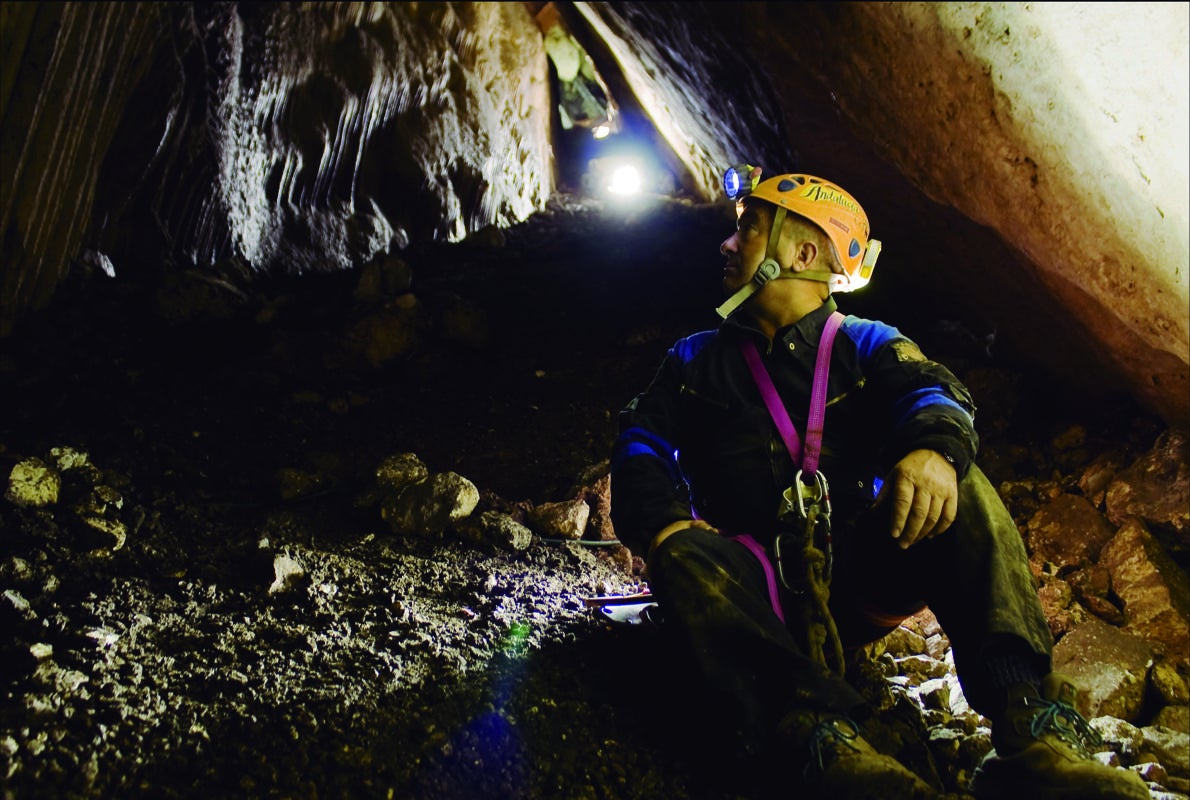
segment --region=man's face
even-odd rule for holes
[[[773,217],[773,212],[769,204],[761,202],[747,202],[743,212],[738,218],[736,231],[721,244],[721,252],[727,258],[723,273],[723,287],[726,294],[730,295],[746,284],[752,277],[765,255]]]

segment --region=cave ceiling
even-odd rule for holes
[[[954,318],[1063,380],[1126,392],[1174,425],[1190,422],[1190,318],[1187,283],[1187,18],[1186,3],[170,3],[2,4],[0,167],[3,236],[0,333],[8,336],[23,317],[52,304],[57,288],[79,270],[127,281],[163,270],[197,269],[230,281],[353,269],[420,241],[459,242],[483,230],[516,226],[543,211],[554,194],[590,190],[589,134],[604,121],[615,130],[606,142],[635,141],[654,169],[648,189],[691,203],[721,202],[721,169],[741,161],[831,178],[861,200],[885,248],[873,287],[847,300],[854,313],[878,312],[896,321]]]

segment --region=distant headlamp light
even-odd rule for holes
[[[761,168],[745,164],[739,164],[728,168],[724,174],[723,182],[725,193],[729,199],[740,200],[754,190],[760,181]]]

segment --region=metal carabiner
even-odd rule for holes
[[[799,469],[796,474],[794,484],[798,489],[798,502],[797,509],[803,519],[807,517],[807,500],[811,507],[818,506],[818,516],[829,520],[831,509],[829,493],[829,485],[822,471],[816,471],[813,477],[815,482],[807,483],[803,481],[803,470]],[[792,485],[786,494],[790,493],[793,488]]]
[[[774,539],[774,560],[776,565],[778,576],[781,582],[785,587],[796,595],[805,595],[805,589],[795,587],[785,575],[784,566],[784,559],[782,551],[782,542],[788,534],[780,533]]]

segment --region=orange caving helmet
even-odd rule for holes
[[[744,164],[728,169],[724,177],[724,187],[728,197],[737,201],[737,213],[742,213],[742,201],[747,196],[755,197],[792,212],[812,222],[824,232],[832,243],[840,269],[830,281],[832,291],[845,292],[863,288],[869,281],[882,246],[878,240],[871,239],[868,218],[859,203],[847,192],[832,182],[811,175],[794,173],[784,174],[760,181],[761,169]]]

